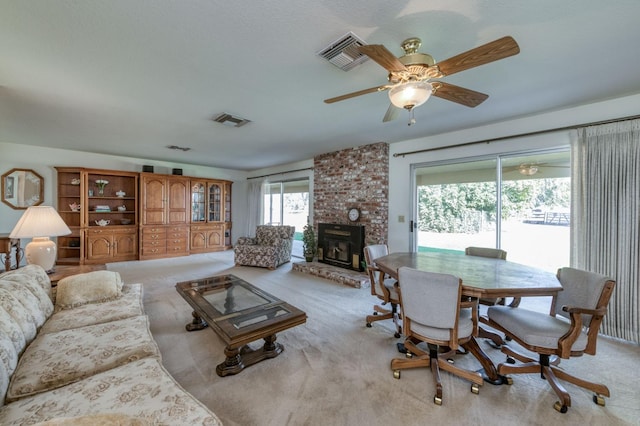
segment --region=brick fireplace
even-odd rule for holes
[[[319,155],[314,158],[314,217],[315,227],[318,232],[318,224],[356,225],[364,228],[364,244],[386,244],[388,236],[388,203],[389,147],[387,143],[381,142]],[[356,222],[349,221],[347,215],[349,209],[354,207],[360,209],[360,219]]]

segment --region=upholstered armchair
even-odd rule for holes
[[[258,225],[256,231],[256,237],[239,237],[234,249],[235,259],[235,264],[239,266],[250,266],[265,267],[272,270],[285,263],[290,261],[291,257],[295,228],[292,226],[278,226]]]

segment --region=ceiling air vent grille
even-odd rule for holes
[[[226,113],[222,113],[213,118],[213,121],[224,124],[230,126],[236,127],[240,127],[252,121],[239,117]]]
[[[353,33],[349,32],[342,37],[321,50],[317,54],[344,71],[348,71],[354,67],[369,59],[367,55],[360,53],[357,48],[366,45],[366,43]]]

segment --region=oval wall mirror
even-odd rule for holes
[[[43,203],[44,178],[31,169],[23,169],[15,168],[2,175],[1,192],[3,202],[14,209],[26,209],[31,206],[36,206]]]

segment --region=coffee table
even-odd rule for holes
[[[231,274],[227,274],[176,283],[176,290],[193,309],[193,321],[185,326],[188,331],[194,331],[209,327],[221,337],[227,345],[224,351],[226,357],[225,361],[216,367],[216,372],[220,377],[240,373],[244,368],[266,359],[278,356],[284,349],[280,343],[276,343],[276,333],[288,329],[306,322],[306,313],[266,292]],[[252,349],[248,344],[259,339],[264,339],[264,345],[259,349]]]

